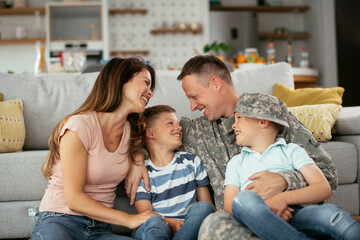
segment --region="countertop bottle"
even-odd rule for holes
[[[47,68],[45,60],[45,46],[39,42],[37,42],[36,45],[36,49],[37,55],[35,64],[34,69],[34,73],[36,74],[45,73],[47,72]]]
[[[269,42],[268,44],[267,51],[267,64],[274,64],[275,62],[275,49],[274,44],[273,42]]]
[[[287,46],[286,58],[285,61],[291,65],[293,68],[294,66],[294,60],[292,48],[292,44],[291,41],[288,41]]]
[[[305,46],[303,46],[301,47],[301,51],[300,58],[301,56],[300,63],[300,68],[307,68],[309,67],[309,63],[308,56],[309,55],[307,51],[306,50]]]

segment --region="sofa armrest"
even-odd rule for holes
[[[355,106],[357,107],[343,107],[340,112],[335,124],[336,134],[343,135],[359,135],[360,133],[360,106]]]

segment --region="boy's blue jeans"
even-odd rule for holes
[[[171,229],[160,215],[154,216],[149,219],[137,229],[133,231],[132,237],[139,240],[144,239],[148,240],[177,239],[187,239],[185,240],[197,239],[200,226],[203,221],[207,216],[215,211],[214,206],[208,202],[197,202],[190,208],[187,214],[183,224],[177,233],[173,237]]]
[[[95,239],[118,240],[122,240],[133,239],[128,237],[118,235],[112,232],[110,225],[106,223],[94,220],[90,218],[83,216],[78,216],[65,214],[61,213],[51,212],[41,212],[37,214],[37,218],[32,235],[32,240],[44,239],[61,240],[72,240],[82,240],[80,239],[88,240]]]
[[[245,190],[238,193],[233,202],[232,207],[232,211],[234,216],[239,222],[244,224],[258,236],[263,239],[306,239],[330,237],[334,239],[359,239],[360,233],[360,223],[350,216],[351,215],[339,207],[333,204],[315,205],[311,205],[304,207],[298,205],[289,207],[294,208],[293,217],[288,223],[275,214],[270,209],[265,203],[263,199],[254,192]]]

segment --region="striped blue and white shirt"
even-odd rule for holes
[[[150,193],[146,191],[142,179],[139,185],[136,196],[135,201],[142,200],[147,200],[152,203],[153,211],[165,217],[180,219],[185,219],[188,210],[196,201],[196,188],[199,187],[209,185],[209,180],[205,169],[199,157],[190,153],[182,152],[176,152],[173,159],[166,167],[158,167],[153,164],[150,159],[145,160],[145,165],[149,173],[151,190]]]

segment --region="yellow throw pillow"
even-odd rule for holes
[[[21,151],[24,144],[25,136],[25,127],[23,113],[23,104],[21,99],[16,100],[12,100],[1,102],[0,103],[0,153],[13,152]]]
[[[342,105],[342,97],[344,92],[344,88],[340,87],[326,88],[302,88],[294,90],[284,85],[280,84],[275,84],[274,88],[273,95],[279,98],[284,101],[287,105],[289,107],[306,105],[327,104],[333,104]]]
[[[332,137],[331,132],[332,134],[332,129],[335,123],[339,113],[342,107],[341,105],[331,104],[321,104],[319,105],[307,105],[295,107],[288,107],[289,111],[301,122],[307,127],[317,141],[322,142],[329,141]]]

